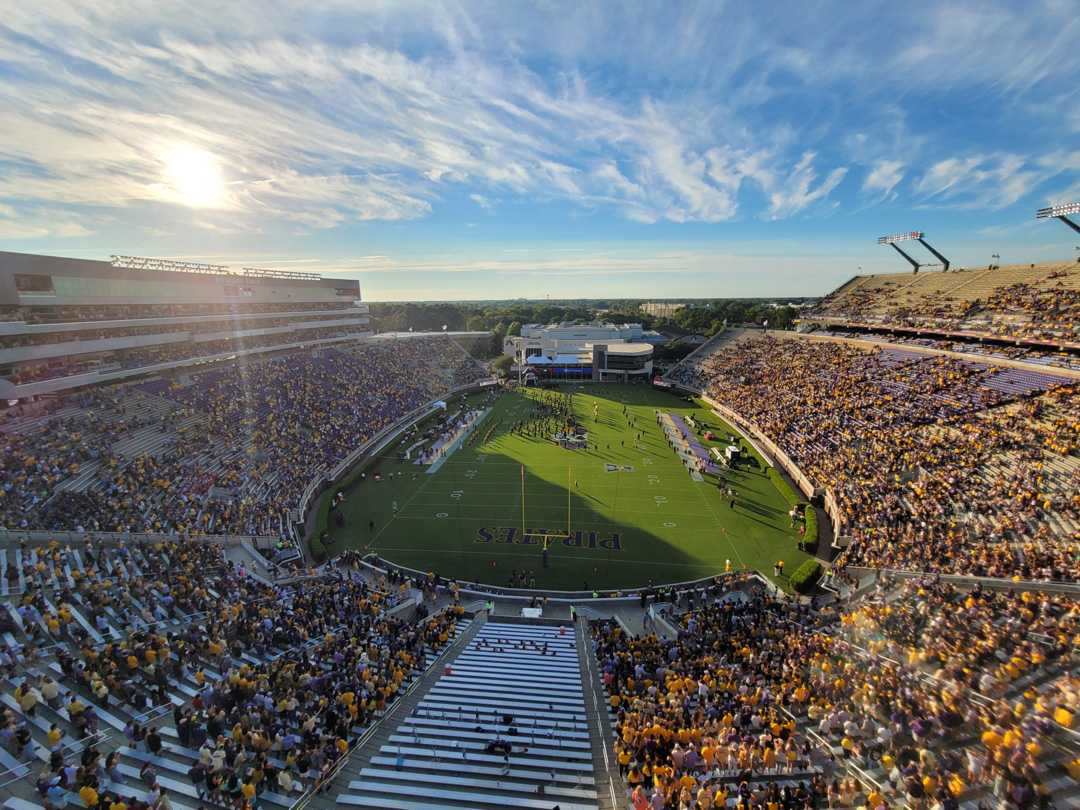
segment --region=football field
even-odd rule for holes
[[[330,519],[331,553],[353,547],[412,568],[498,585],[510,585],[511,573],[525,571],[538,588],[580,590],[624,588],[694,579],[746,566],[771,576],[774,562],[782,558],[789,574],[807,557],[796,548],[798,533],[790,525],[787,502],[765,473],[762,460],[695,481],[671,447],[656,420],[657,411],[694,416],[723,439],[733,431],[702,404],[642,385],[599,384],[562,387],[578,424],[587,432],[587,449],[562,448],[551,439],[554,420],[537,416],[539,391],[529,389],[504,393],[492,402],[479,394],[470,400],[488,411],[482,421],[432,475],[426,467],[399,458],[414,439],[402,438],[366,467],[365,479],[344,485],[343,528]]]

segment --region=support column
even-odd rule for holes
[[[890,243],[890,246],[912,265],[914,273],[917,273],[921,265],[920,263],[915,260],[907,253],[900,248],[894,243]]]

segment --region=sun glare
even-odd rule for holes
[[[200,148],[189,146],[181,146],[173,149],[166,155],[166,168],[167,180],[179,202],[190,207],[204,208],[220,206],[224,199],[224,183],[218,163],[214,155]]]

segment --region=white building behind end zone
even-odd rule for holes
[[[641,324],[593,324],[524,325],[520,336],[507,337],[504,346],[504,353],[513,357],[518,368],[529,380],[572,379],[602,381],[630,381],[636,379],[649,380],[652,374],[652,359],[654,343],[665,341],[658,333],[642,329]]]
[[[666,340],[663,336],[636,323],[626,324],[599,323],[583,324],[560,323],[551,325],[527,324],[522,327],[520,336],[508,336],[504,343],[504,353],[513,357],[518,367],[532,372],[540,379],[555,378],[605,380],[649,379],[651,375],[653,346]]]

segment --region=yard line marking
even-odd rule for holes
[[[716,525],[724,529],[724,522],[720,520],[718,516],[710,503],[701,488],[696,488],[698,493],[711,513]],[[739,552],[737,544],[733,542],[727,530],[721,532],[734,552],[735,555],[739,561],[741,567],[745,567],[745,563]]]
[[[401,514],[408,506],[426,487],[431,482],[435,480],[439,476],[424,476],[428,479],[422,482],[416,491],[402,505],[400,509],[396,514],[392,514],[390,521],[378,530],[365,548],[366,550],[371,548],[386,529],[402,516]]]

